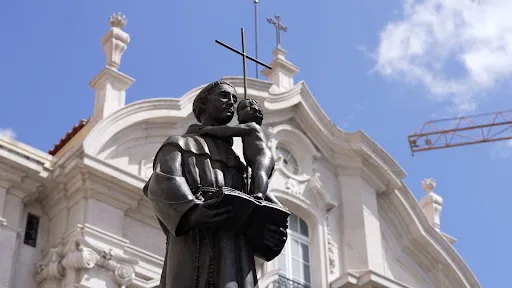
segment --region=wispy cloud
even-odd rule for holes
[[[493,147],[494,149],[491,150],[491,159],[496,160],[508,159],[512,157],[512,140],[509,140],[505,141],[496,143]]]
[[[6,136],[4,137],[14,138],[16,137],[16,133],[10,128],[0,128],[0,136]]]
[[[425,86],[432,100],[449,102],[459,112],[467,112],[475,109],[483,93],[493,88],[502,80],[512,76],[512,18],[509,13],[512,9],[512,0],[404,0],[401,19],[390,23],[380,32],[380,41],[374,55],[376,59],[375,70],[382,75]]]

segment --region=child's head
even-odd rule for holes
[[[242,124],[252,122],[254,122],[261,126],[263,119],[263,115],[262,110],[260,106],[255,99],[245,99],[240,101],[237,107],[238,122]]]

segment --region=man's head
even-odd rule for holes
[[[237,94],[235,88],[227,82],[220,80],[209,84],[200,91],[194,100],[193,105],[193,113],[198,122],[204,125],[209,125],[211,126],[228,124],[232,119],[234,115],[234,105],[237,101]]]
[[[263,113],[261,108],[257,101],[253,99],[244,99],[238,104],[237,108],[238,122],[242,124],[252,122],[254,122],[261,126],[263,119]]]

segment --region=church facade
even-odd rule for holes
[[[110,18],[111,27],[102,40],[108,63],[89,84],[96,90],[94,111],[90,119],[80,121],[48,154],[10,138],[0,138],[0,288],[115,287],[147,288],[158,287],[165,249],[165,237],[154,215],[152,206],[142,193],[142,188],[152,171],[152,160],[158,148],[169,135],[180,135],[196,121],[192,113],[192,101],[203,86],[195,88],[178,98],[150,99],[125,104],[125,94],[135,80],[119,71],[122,55],[131,39],[123,29],[126,20],[118,14]],[[264,109],[265,118],[263,127],[277,164],[268,189],[292,212],[289,222],[289,239],[281,255],[269,263],[256,259],[260,288],[294,287],[333,288],[371,287],[388,288],[475,288],[481,285],[452,245],[455,240],[440,231],[441,197],[435,193],[435,181],[427,179],[421,184],[427,195],[418,202],[402,181],[406,174],[399,165],[363,131],[346,132],[336,127],[319,106],[305,82],[293,82],[298,68],[286,59],[286,51],[279,47],[273,52],[272,70],[263,71],[268,80],[248,79],[248,98],[256,99]],[[235,86],[239,94],[243,93],[243,77],[227,77],[223,79]],[[234,150],[242,156],[242,143],[235,138]]]

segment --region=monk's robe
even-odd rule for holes
[[[196,229],[188,226],[187,221],[182,221],[189,210],[201,202],[195,188],[199,186],[216,188],[221,187],[228,187],[244,192],[244,175],[245,167],[231,147],[233,139],[223,140],[203,136],[199,136],[195,133],[201,125],[191,125],[184,136],[173,136],[167,139],[158,151],[155,157],[152,174],[144,188],[144,193],[152,203],[159,222],[167,238],[166,251],[161,281],[160,288],[204,288],[211,287],[222,288],[227,287],[250,288],[257,287],[257,282],[255,270],[254,254],[246,237],[242,233],[232,231]],[[173,166],[168,156],[178,150],[181,155],[181,177],[167,173],[163,167]]]

